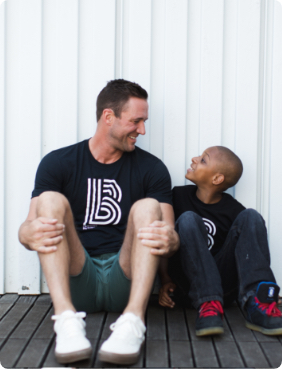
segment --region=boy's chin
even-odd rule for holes
[[[186,179],[194,183],[195,184],[197,183],[191,178],[190,178],[189,174],[186,174],[185,177]]]

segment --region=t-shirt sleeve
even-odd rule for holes
[[[172,194],[173,208],[175,216],[175,219],[176,221],[181,214],[180,210],[179,209],[179,205],[178,207],[179,203],[180,199],[179,200],[178,192],[176,187],[175,186],[172,190]]]
[[[149,197],[153,198],[162,203],[167,203],[172,205],[171,179],[170,175],[167,168],[162,161],[158,161],[152,168],[148,177],[145,194],[145,197]]]
[[[32,192],[32,198],[38,196],[42,193],[46,191],[51,191],[62,192],[63,184],[63,173],[60,162],[54,152],[51,152],[44,157],[41,161],[38,167],[35,179],[35,183],[34,188]]]

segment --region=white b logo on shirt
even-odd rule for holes
[[[208,247],[210,251],[214,244],[214,239],[213,237],[216,233],[216,227],[214,223],[208,219],[204,218],[202,218],[203,220],[208,233]]]
[[[120,187],[115,180],[103,179],[95,179],[88,178],[87,202],[85,215],[85,219],[83,225],[83,230],[95,228],[98,225],[118,224],[121,218],[122,213],[119,204],[122,198],[122,192]]]

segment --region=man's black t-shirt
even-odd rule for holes
[[[213,256],[218,252],[224,243],[232,224],[240,212],[246,208],[230,195],[226,193],[223,193],[223,197],[218,203],[212,204],[206,204],[199,200],[196,195],[197,186],[193,185],[186,185],[186,186],[173,187],[173,204],[176,220],[183,213],[187,211],[192,211],[202,217],[208,233],[208,246]]]
[[[37,171],[32,197],[38,196],[45,191],[56,191],[65,195],[71,206],[77,231],[83,245],[91,256],[119,251],[122,244],[126,227],[129,211],[134,202],[140,199],[148,197],[154,198],[160,202],[172,204],[171,195],[171,181],[169,173],[163,162],[151,154],[137,147],[131,152],[124,152],[121,158],[112,164],[103,164],[95,160],[89,149],[88,139],[73,145],[56,150],[46,155],[42,160]]]

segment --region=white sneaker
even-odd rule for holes
[[[57,335],[56,340],[55,354],[56,358],[59,363],[67,363],[85,359],[90,358],[92,351],[91,345],[89,341],[86,337],[85,327],[86,325],[83,319],[87,314],[84,312],[78,312],[76,313],[70,310],[66,310],[61,315],[52,315],[52,320],[55,320],[54,329]]]
[[[117,321],[110,326],[110,328],[113,332],[109,338],[104,342],[99,351],[99,360],[116,364],[132,364],[136,362],[140,354],[142,344],[145,338],[144,334],[146,329],[142,321],[139,317],[132,313],[126,313],[121,315]]]

